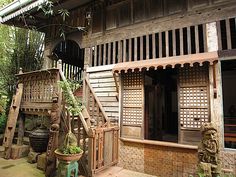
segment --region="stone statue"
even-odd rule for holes
[[[220,168],[219,147],[219,141],[218,134],[216,126],[212,123],[204,123],[201,128],[202,138],[201,142],[198,148],[198,153],[199,163],[198,167],[199,173],[204,174],[204,177],[219,177],[220,175]]]

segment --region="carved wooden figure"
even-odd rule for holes
[[[58,96],[54,94],[53,99],[52,107],[51,112],[51,119],[50,124],[51,124],[49,137],[49,141],[47,149],[47,153],[46,166],[45,174],[47,177],[51,177],[52,176],[56,169],[56,158],[54,154],[54,150],[58,147],[59,126],[60,122],[60,100]]]
[[[199,173],[204,174],[205,177],[218,177],[220,174],[221,169],[220,167],[219,148],[219,141],[218,134],[216,126],[212,123],[206,123],[201,126],[202,139],[198,149],[199,166],[198,167]]]

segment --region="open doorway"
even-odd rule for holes
[[[75,41],[69,40],[64,40],[66,41],[61,41],[61,42],[57,44],[52,53],[52,58],[54,61],[53,66],[55,67],[57,60],[61,59],[62,61],[62,69],[67,79],[74,80],[80,80],[82,79],[82,75],[84,64],[84,49],[80,48],[80,47]]]
[[[166,69],[164,70],[153,70],[146,72],[145,79],[145,139],[154,140],[174,142],[178,142],[178,113],[177,90],[177,69]]]
[[[223,103],[224,121],[224,133],[225,147],[230,148],[236,148],[236,91],[235,93],[236,87],[236,60],[230,60],[226,61],[222,61],[221,65],[222,67],[222,79],[223,99]]]

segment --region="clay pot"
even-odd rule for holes
[[[29,136],[30,144],[32,148],[35,152],[46,152],[49,138],[49,130],[44,126],[42,126],[38,128],[31,132],[31,134]]]
[[[65,154],[61,153],[57,148],[54,152],[56,157],[57,157],[58,160],[68,162],[68,163],[72,161],[78,161],[82,156],[83,155],[83,151],[81,149],[81,152],[77,154]]]

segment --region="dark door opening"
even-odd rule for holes
[[[236,87],[236,60],[229,60],[227,61],[222,61],[221,65],[222,67],[222,76],[223,102],[224,122],[224,135],[225,147],[230,148],[236,148],[236,91],[235,93]]]
[[[166,70],[155,71],[155,70],[147,72],[145,78],[145,139],[156,140],[163,141],[178,142],[178,121],[177,86],[177,71],[174,69],[164,69]]]
[[[55,68],[57,60],[60,59],[62,60],[62,69],[67,79],[74,80],[80,80],[82,79],[82,75],[84,64],[84,49],[80,48],[80,47],[75,41],[68,40],[64,41],[63,41],[57,44],[53,51],[53,58],[54,62],[53,65]]]

